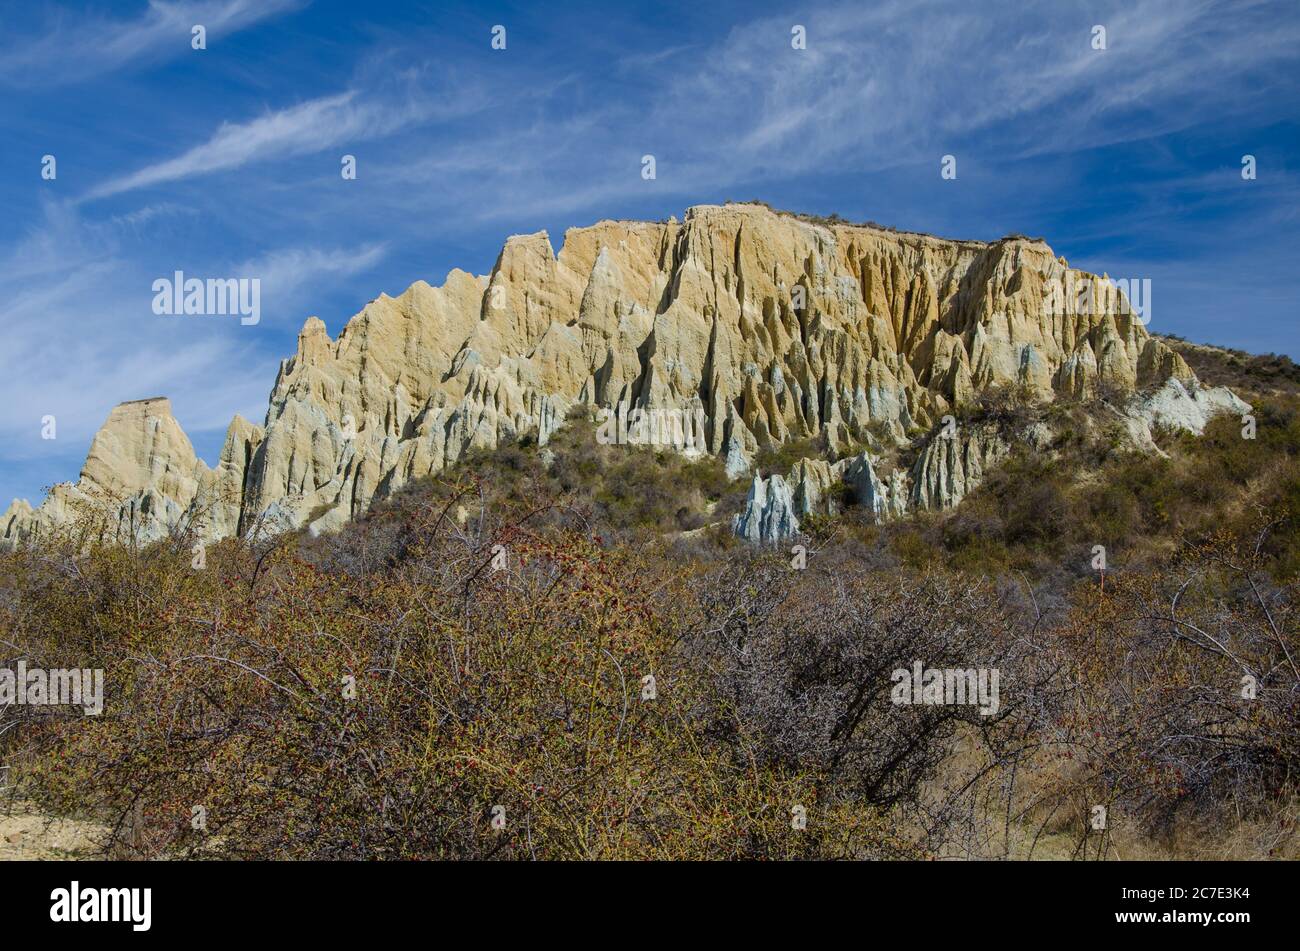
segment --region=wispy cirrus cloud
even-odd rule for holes
[[[122,68],[137,68],[190,52],[192,26],[204,26],[209,42],[286,12],[305,6],[311,0],[184,0],[180,2],[149,1],[140,15],[129,19],[109,19],[92,14],[61,11],[36,34],[26,33],[16,28],[4,30],[10,40],[0,48],[0,83],[22,86],[39,85],[44,87],[73,83]]]
[[[432,141],[417,135],[397,141],[382,161],[392,193],[370,192],[375,208],[419,206],[477,220],[575,213],[654,195],[721,200],[739,188],[815,175],[874,172],[937,164],[945,152],[988,166],[1044,155],[1067,156],[1121,143],[1151,140],[1206,121],[1212,110],[1266,112],[1298,84],[1285,68],[1300,45],[1300,20],[1279,21],[1257,0],[1063,0],[1049,9],[990,3],[976,9],[953,0],[887,0],[867,7],[857,3],[814,4],[796,14],[760,13],[710,38],[629,53],[617,60],[614,77],[583,75],[538,94],[534,76],[503,54],[487,75],[521,92],[485,122]],[[658,161],[657,181],[640,178],[640,156],[649,153]],[[796,22],[807,29],[807,49],[792,49],[791,29]],[[1107,49],[1093,49],[1093,26],[1107,29]],[[410,184],[435,180],[441,187],[411,193]]]
[[[1151,138],[1205,121],[1209,110],[1231,109],[1237,116],[1268,103],[1270,76],[1294,90],[1295,78],[1283,81],[1279,70],[1296,59],[1300,25],[1294,18],[1278,21],[1275,5],[1253,1],[1136,0],[1132,2],[1064,2],[1040,9],[1015,4],[972,7],[943,0],[895,0],[865,8],[855,3],[816,7],[799,16],[761,17],[732,30],[712,49],[664,78],[650,115],[636,117],[639,126],[678,146],[680,161],[702,180],[716,177],[715,149],[726,147],[728,177],[757,173],[770,177],[834,168],[877,169],[939,159],[939,153],[991,140],[1000,158],[1092,149],[1111,143]],[[807,27],[807,49],[791,50],[789,29],[796,20]],[[1093,49],[1092,27],[1106,28],[1107,49]]]
[[[277,248],[259,257],[236,265],[232,271],[233,275],[259,279],[264,308],[287,312],[287,319],[299,321],[306,316],[302,303],[304,292],[317,287],[324,282],[339,282],[372,269],[386,256],[389,247],[383,242],[372,242],[349,248],[289,247]]]
[[[264,325],[252,329],[222,318],[162,318],[151,312],[152,281],[182,264],[168,255],[145,263],[137,258],[138,248],[158,245],[171,216],[189,217],[189,211],[162,204],[103,221],[86,220],[72,203],[47,203],[42,220],[0,259],[0,316],[8,337],[4,374],[0,374],[0,440],[8,465],[57,464],[57,470],[74,475],[91,437],[112,407],[123,400],[167,394],[183,427],[199,447],[217,445],[234,412],[260,420],[280,353],[265,346],[265,335],[278,331],[291,334],[308,312],[314,295],[378,264],[388,250],[381,243],[326,247],[309,244],[275,247],[242,263],[215,257],[187,259],[186,270],[196,275],[258,278],[263,284]],[[47,414],[57,418],[58,440],[41,439],[41,418]],[[21,476],[11,476],[12,482],[0,481],[0,490],[30,495]]]
[[[396,104],[363,101],[354,89],[336,95],[319,98],[266,114],[242,123],[223,123],[208,140],[175,157],[110,180],[92,189],[85,197],[92,200],[160,184],[236,168],[253,162],[317,152],[338,144],[390,133],[425,116],[428,111],[416,103]]]

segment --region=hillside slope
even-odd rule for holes
[[[294,528],[334,529],[414,478],[439,471],[473,449],[491,448],[531,433],[543,446],[573,408],[612,411],[622,433],[630,420],[673,418],[668,443],[725,457],[730,476],[748,472],[757,453],[803,440],[826,458],[904,444],[990,391],[1012,386],[1042,401],[1155,391],[1132,407],[1136,440],[1148,442],[1147,424],[1165,418],[1197,431],[1213,411],[1245,409],[1230,393],[1202,389],[1184,358],[1147,330],[1122,292],[1107,279],[1071,268],[1043,242],[1015,236],[991,243],[947,240],[868,226],[815,222],[755,204],[692,207],[681,222],[604,222],[569,231],[557,257],[545,232],[508,239],[490,275],[477,277],[454,269],[440,288],[419,281],[397,298],[382,295],[353,317],[334,340],[315,316],[304,324],[294,356],[282,362],[263,425],[234,418],[214,469],[200,461],[163,397],[116,406],[95,438],[77,483],[60,483],[38,509],[17,500],[0,519],[0,540],[14,546],[72,524],[93,537],[151,541],[188,526],[206,540]],[[976,482],[968,457],[996,461],[999,449],[963,440],[936,443],[932,457],[888,485],[887,511],[950,506]]]

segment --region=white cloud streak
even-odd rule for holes
[[[422,117],[426,112],[415,105],[397,106],[362,102],[354,89],[339,94],[312,100],[267,114],[243,123],[225,123],[205,142],[186,151],[177,157],[147,166],[127,175],[109,180],[90,191],[85,198],[92,200],[152,186],[236,168],[258,161],[318,152],[345,142],[351,142],[389,133]]]
[[[387,253],[383,245],[369,244],[354,248],[282,247],[243,263],[207,261],[205,276],[258,276],[267,288],[264,298],[274,310],[256,330],[222,318],[164,319],[151,313],[152,280],[158,276],[131,259],[127,245],[138,222],[169,214],[165,207],[102,223],[85,222],[69,204],[48,204],[42,221],[0,263],[0,320],[6,328],[5,374],[0,374],[0,440],[8,464],[59,456],[65,477],[74,477],[82,456],[111,407],[124,400],[162,394],[170,397],[179,420],[190,435],[224,430],[235,412],[260,421],[279,357],[278,347],[265,348],[264,335],[278,324],[294,326],[309,312],[302,297],[307,288],[321,289],[375,265]],[[59,436],[53,445],[40,439],[40,419],[47,414],[56,416]],[[0,495],[32,489],[0,480]]]
[[[141,15],[133,19],[107,19],[90,15],[61,14],[44,33],[32,36],[13,31],[7,44],[0,48],[0,82],[20,86],[39,85],[43,87],[79,82],[120,69],[140,67],[192,52],[191,33],[193,25],[204,25],[209,42],[285,12],[304,6],[310,0],[200,0],[170,3],[150,0]]]

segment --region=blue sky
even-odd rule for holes
[[[1017,232],[1044,237],[1076,267],[1152,281],[1152,330],[1262,352],[1300,353],[1295,326],[1300,295],[1300,4],[1289,2],[941,2],[937,0],[831,3],[351,3],[304,0],[225,0],[46,4],[36,1],[0,5],[0,340],[0,507],[16,495],[36,503],[50,483],[76,477],[91,436],[117,401],[167,394],[200,454],[211,464],[233,413],[261,422],[276,370],[307,315],[320,315],[332,334],[378,293],[398,294],[417,278],[439,285],[452,267],[487,273],[506,235],[547,229],[558,248],[565,228],[607,218],[665,218],[697,203],[758,198],[785,208],[987,240]],[[194,277],[259,277],[263,319],[254,327],[226,317],[173,320],[152,313],[153,281],[179,269]],[[940,178],[942,155],[957,157],[957,179]],[[356,180],[340,177],[342,155],[357,156]],[[191,49],[192,25],[207,27],[207,49]],[[42,416],[57,417],[57,439],[41,439]],[[641,155],[656,156],[657,178],[641,178]],[[1242,180],[1244,154],[1256,156],[1257,180]],[[57,178],[41,178],[42,156],[56,156]],[[806,27],[807,49],[790,48],[794,25]],[[495,24],[506,27],[506,49],[490,48]],[[1093,49],[1093,26],[1106,27],[1106,50]]]

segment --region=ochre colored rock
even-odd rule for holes
[[[1017,385],[1041,399],[1105,392],[1127,394],[1175,379],[1194,389],[1196,380],[1180,357],[1149,334],[1118,290],[1102,279],[1070,268],[1043,243],[1014,237],[990,243],[949,240],[864,226],[815,223],[754,204],[692,207],[682,222],[605,222],[568,231],[558,256],[545,232],[508,239],[490,275],[478,277],[454,269],[439,288],[418,281],[399,296],[375,298],[332,339],[320,319],[306,320],[294,356],[282,362],[263,427],[235,419],[214,470],[198,460],[164,399],[125,403],[115,409],[94,441],[78,482],[57,485],[38,510],[17,501],[0,519],[0,541],[18,544],[74,522],[105,538],[152,540],[190,526],[206,539],[298,528],[333,529],[410,480],[451,465],[471,447],[488,447],[532,433],[542,445],[574,407],[675,411],[704,420],[703,448],[726,459],[731,476],[745,474],[758,450],[795,439],[819,436],[829,448],[909,440],[990,387]],[[912,508],[953,505],[998,451],[967,433],[953,446],[931,444],[911,476],[857,471],[858,487],[881,517]],[[810,470],[797,479],[787,522],[783,511],[770,524],[783,530],[796,521],[804,484],[827,488]]]

